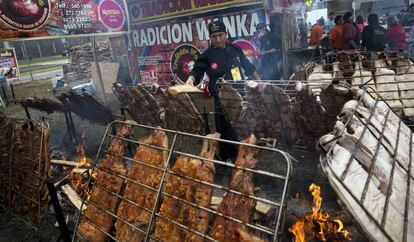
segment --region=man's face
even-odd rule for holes
[[[211,34],[210,37],[211,42],[213,46],[213,47],[218,48],[225,48],[226,38],[227,38],[226,33],[222,32],[216,32],[218,33]]]
[[[259,36],[262,37],[264,36],[266,32],[265,29],[259,29],[258,32]]]
[[[332,22],[334,20],[335,16],[336,15],[329,15],[328,19],[329,18]]]

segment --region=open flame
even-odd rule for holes
[[[83,145],[78,145],[75,149],[75,150],[78,155],[78,159],[77,157],[78,162],[77,166],[74,168],[68,178],[72,186],[75,190],[80,196],[81,197],[89,199],[90,194],[89,194],[88,181],[88,177],[85,172],[91,167],[89,160],[86,154],[86,151]],[[96,179],[96,172],[95,172],[91,175],[93,179]],[[85,171],[81,170],[85,169]]]
[[[308,237],[317,238],[323,241],[336,241],[351,240],[350,233],[346,230],[344,228],[342,221],[338,219],[331,219],[328,213],[324,213],[320,211],[321,206],[322,202],[322,198],[320,194],[320,187],[312,183],[309,188],[309,191],[312,193],[313,199],[312,213],[305,215],[305,218],[297,221],[293,226],[288,229],[294,236],[296,242],[306,242]]]

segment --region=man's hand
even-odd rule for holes
[[[187,85],[194,86],[194,82],[195,80],[194,76],[189,76],[186,82]]]

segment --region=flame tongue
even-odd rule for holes
[[[87,185],[88,179],[87,175],[86,177],[80,172],[75,172],[76,169],[84,168],[88,169],[90,168],[90,164],[88,161],[88,157],[87,157],[85,149],[83,145],[78,145],[75,150],[78,155],[78,159],[79,161],[76,167],[69,176],[68,178],[72,186],[79,195],[88,199],[90,195],[88,186]],[[96,173],[95,171],[92,175],[91,173],[92,178],[96,180]]]
[[[310,237],[317,238],[323,241],[340,240],[350,240],[350,233],[344,229],[343,223],[338,219],[330,219],[328,213],[323,214],[320,210],[322,202],[322,198],[320,194],[320,187],[312,183],[309,188],[309,190],[312,194],[313,198],[313,202],[312,213],[305,215],[305,218],[297,221],[293,226],[288,229],[294,236],[296,242],[307,242],[307,236]]]

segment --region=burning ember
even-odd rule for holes
[[[321,241],[338,241],[351,240],[350,235],[348,231],[344,229],[343,223],[338,219],[331,219],[328,213],[324,213],[320,211],[322,200],[320,193],[320,187],[312,183],[309,188],[309,191],[312,192],[313,202],[312,213],[305,215],[305,218],[298,221],[291,227],[288,229],[294,236],[296,242],[304,242],[309,241],[313,239],[318,239]]]
[[[83,145],[80,145],[75,148],[75,150],[78,155],[78,164],[76,167],[71,173],[68,178],[71,184],[71,185],[80,196],[80,197],[85,198],[89,198],[89,190],[87,187],[88,180],[89,176],[87,171],[91,167],[86,154],[86,151]],[[95,179],[96,177],[96,172],[92,174],[92,178]]]

